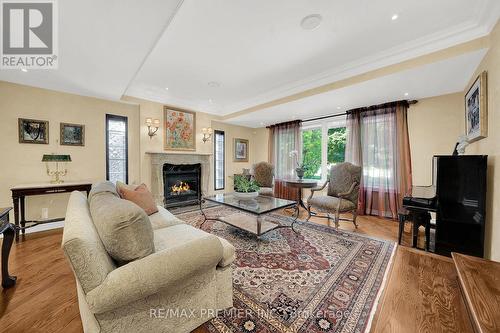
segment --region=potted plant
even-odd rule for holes
[[[237,199],[242,200],[250,200],[254,199],[258,197],[258,192],[260,188],[255,180],[250,179],[242,175],[234,175],[234,181],[235,191],[234,195]]]
[[[289,153],[290,158],[294,159],[296,163],[296,169],[295,169],[297,177],[300,179],[301,179],[304,177],[305,169],[304,163],[298,163],[299,155],[297,150],[294,150]]]

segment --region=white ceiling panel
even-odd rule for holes
[[[378,104],[393,101],[407,99],[419,99],[463,91],[487,50],[481,50],[453,58],[404,71],[327,92],[254,112],[228,120],[229,123],[251,127],[259,127],[296,119],[307,119],[340,113],[350,109]]]

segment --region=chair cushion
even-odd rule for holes
[[[258,193],[260,194],[258,195],[269,196],[274,196],[274,191],[272,187],[261,187]]]
[[[340,199],[340,207],[339,211],[342,212],[354,210],[357,208],[355,204],[347,200],[329,196],[319,196],[311,198],[307,203],[313,207],[314,207],[324,211],[336,211]]]
[[[180,224],[165,228],[159,229],[154,231],[154,238],[155,248],[157,252],[186,243],[197,238],[206,236],[206,232],[186,224]],[[218,265],[220,267],[225,267],[231,264],[236,259],[234,246],[225,239],[218,237],[223,247],[223,256]],[[196,253],[192,254],[196,256]]]
[[[151,223],[153,230],[155,230],[176,225],[185,223],[183,221],[179,219],[174,215],[163,207],[159,206],[157,206],[158,212],[155,213],[149,216],[149,219]]]
[[[145,184],[138,185],[134,190],[124,187],[119,187],[119,194],[121,198],[128,200],[134,203],[140,207],[145,211],[148,216],[158,212],[158,209],[155,203],[152,193],[150,192]]]
[[[152,226],[144,210],[132,202],[120,198],[116,195],[107,191],[103,191],[92,196],[90,200],[90,211],[94,224],[107,252],[117,263],[122,264],[145,257],[154,252],[154,239]]]

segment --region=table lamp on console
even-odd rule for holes
[[[60,178],[67,175],[66,163],[71,161],[70,155],[45,154],[41,161],[46,163],[46,169],[47,175],[52,177],[51,182],[53,184],[59,184],[65,182]],[[63,165],[61,170],[59,166],[60,162]]]

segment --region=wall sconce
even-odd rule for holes
[[[65,164],[67,162],[71,162],[71,158],[70,155],[57,155],[53,154],[49,155],[45,154],[47,155],[43,155],[42,162],[46,162],[46,169],[47,175],[52,177],[51,183],[58,184],[65,182],[59,178],[67,175],[67,170]],[[55,170],[50,169],[49,163],[55,163]],[[64,163],[64,170],[59,170],[59,163]]]
[[[202,141],[205,143],[210,140],[212,136],[213,131],[214,130],[210,127],[206,128],[203,128],[202,130],[203,136]]]
[[[148,134],[150,138],[151,140],[153,136],[155,136],[160,126],[160,120],[158,119],[146,118],[145,122],[147,127],[148,127]]]

